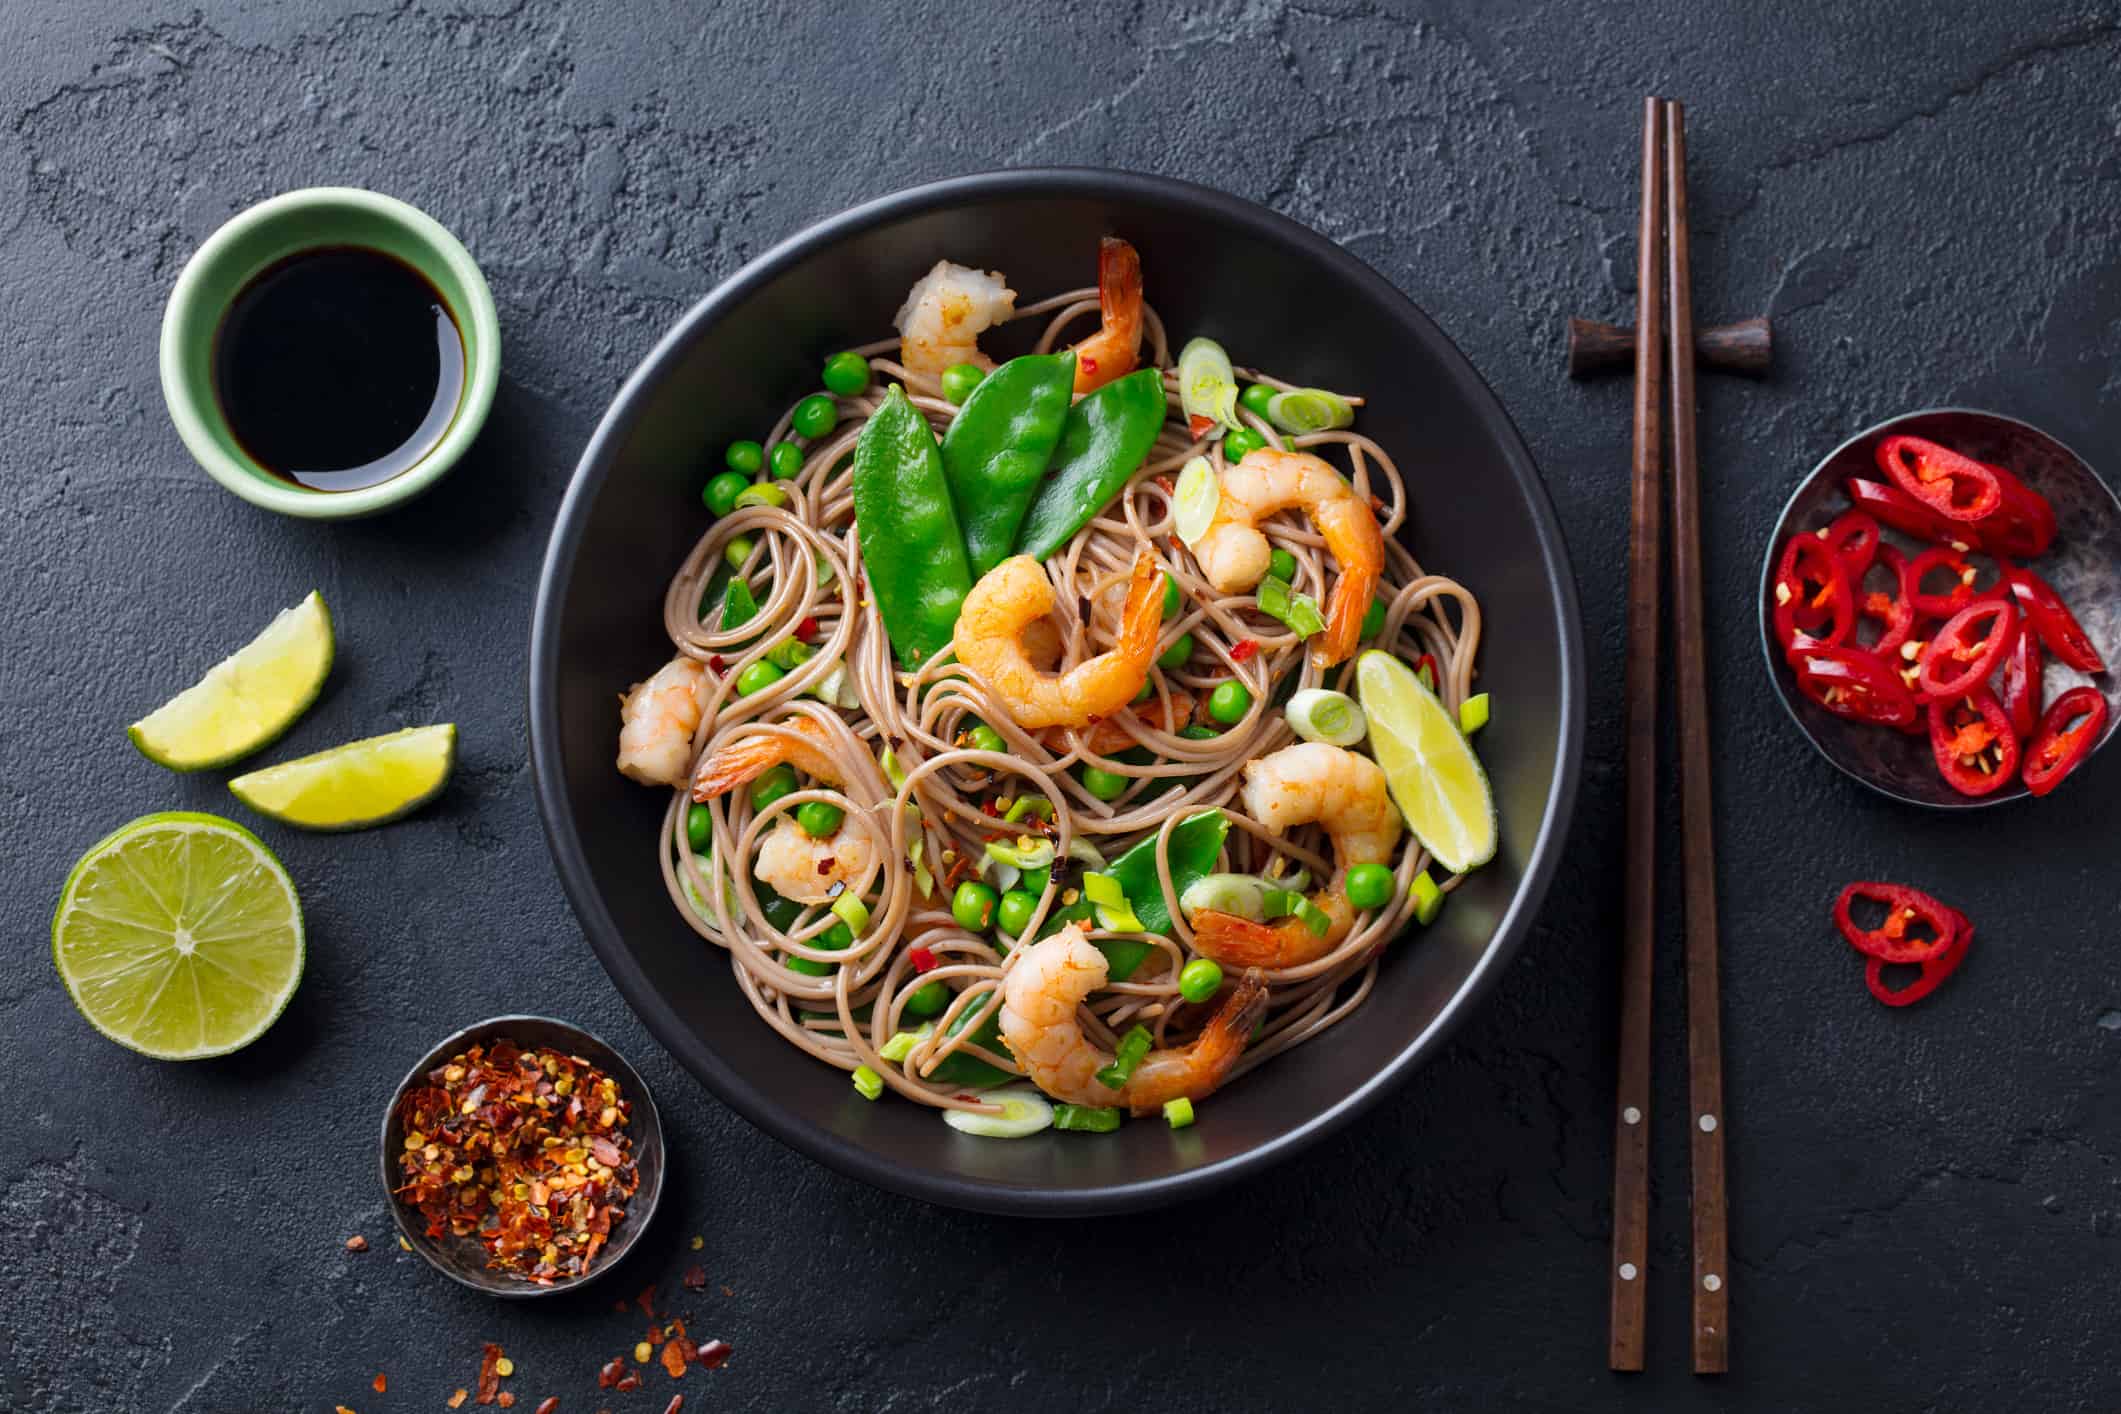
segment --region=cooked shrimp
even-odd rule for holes
[[[621,773],[642,784],[670,786],[682,785],[691,761],[693,735],[699,726],[702,714],[700,691],[705,679],[701,663],[681,654],[659,669],[652,677],[633,686],[622,701],[617,767]]]
[[[875,848],[868,834],[843,828],[823,840],[811,836],[796,823],[792,815],[784,815],[761,843],[753,867],[754,875],[784,897],[801,904],[829,903],[840,883],[854,888],[872,870]]]
[[[1389,794],[1384,772],[1374,761],[1353,751],[1321,743],[1296,743],[1245,765],[1244,808],[1260,823],[1279,833],[1313,822],[1323,825],[1335,849],[1336,873],[1311,899],[1329,917],[1325,934],[1316,934],[1299,918],[1293,916],[1270,925],[1207,909],[1192,918],[1196,950],[1224,964],[1269,968],[1295,967],[1322,957],[1340,944],[1354,926],[1354,914],[1345,894],[1345,876],[1351,865],[1389,861],[1402,833],[1402,819]]]
[[[1084,1035],[1076,1013],[1082,1001],[1108,981],[1105,955],[1089,943],[1079,925],[1072,924],[1014,956],[1003,984],[1000,1033],[1025,1074],[1045,1093],[1058,1101],[1093,1106],[1127,1105],[1135,1114],[1152,1113],[1173,1098],[1202,1099],[1214,1091],[1241,1055],[1267,1001],[1265,982],[1256,970],[1247,972],[1195,1040],[1184,1046],[1150,1051],[1119,1090],[1105,1086],[1095,1075],[1114,1059]]]
[[[779,732],[748,735],[727,743],[699,762],[691,790],[695,801],[706,802],[750,781],[783,763],[835,787],[845,784],[824,748],[826,730],[811,717],[798,715],[776,725],[799,735],[791,736]]]
[[[893,321],[902,336],[901,361],[911,371],[934,375],[963,362],[991,370],[995,364],[978,350],[977,337],[987,329],[1013,317],[1015,293],[1000,272],[985,272],[941,260],[913,286]]]
[[[1220,501],[1208,528],[1192,549],[1206,578],[1222,593],[1236,593],[1256,586],[1268,572],[1272,549],[1257,525],[1280,510],[1302,507],[1323,538],[1339,570],[1325,611],[1326,629],[1313,646],[1312,662],[1322,669],[1346,660],[1354,651],[1382,569],[1384,541],[1374,511],[1328,463],[1313,455],[1263,448],[1250,453],[1222,476]]]
[[[1100,240],[1098,285],[1101,325],[1098,331],[1073,346],[1077,357],[1074,387],[1076,394],[1088,393],[1137,368],[1144,325],[1141,266],[1137,251],[1127,241],[1107,236]]]
[[[1176,732],[1191,722],[1196,703],[1192,694],[1173,689],[1171,693],[1171,721],[1166,723],[1161,699],[1155,696],[1133,708],[1137,717],[1146,728]],[[1085,743],[1090,751],[1107,756],[1139,745],[1137,738],[1115,719],[1104,718],[1091,725],[1085,736]],[[1065,750],[1067,745],[1062,730],[1054,729],[1046,732],[1045,741],[1054,750]]]
[[[1056,674],[1040,669],[1026,650],[1026,634],[1055,607],[1054,591],[1043,567],[1031,556],[1013,556],[985,574],[966,597],[953,635],[957,660],[1004,703],[1018,725],[1030,730],[1056,726],[1081,726],[1126,707],[1144,683],[1155,652],[1161,616],[1160,589],[1153,556],[1145,553],[1136,561],[1114,648]]]

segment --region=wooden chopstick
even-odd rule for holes
[[[1626,727],[1625,912],[1622,946],[1620,1035],[1615,1116],[1613,1235],[1611,1266],[1609,1365],[1615,1370],[1640,1371],[1644,1362],[1648,1200],[1648,1150],[1653,942],[1655,925],[1656,780],[1661,512],[1664,182],[1662,168],[1661,99],[1645,99],[1638,257],[1634,423],[1625,680],[1627,697]]]
[[[1722,1373],[1727,1370],[1729,1277],[1721,1062],[1719,955],[1702,596],[1701,539],[1697,456],[1693,345],[1684,120],[1681,104],[1664,104],[1667,227],[1667,280],[1671,462],[1672,575],[1679,768],[1682,807],[1688,1043],[1690,1082],[1693,1367],[1696,1374]]]

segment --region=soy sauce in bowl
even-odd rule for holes
[[[265,268],[242,288],[220,323],[214,339],[213,374],[215,396],[237,442],[262,469],[312,490],[342,493],[378,484],[411,469],[444,438],[463,398],[466,378],[465,343],[448,303],[418,270],[388,253],[360,245],[305,250]]]

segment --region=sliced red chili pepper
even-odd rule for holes
[[[2018,617],[2015,605],[2005,597],[1978,601],[1961,610],[1931,637],[1920,655],[1917,685],[1922,692],[1937,699],[1958,697],[1977,684],[1985,684],[2018,633]]]
[[[797,640],[806,644],[814,644],[819,635],[820,629],[819,621],[815,616],[806,615],[799,622],[794,632]]]
[[[925,946],[918,946],[908,950],[908,959],[917,972],[925,973],[935,968],[939,961],[935,953]]]
[[[2021,739],[2030,737],[2037,729],[2042,709],[2042,652],[2037,634],[2029,622],[2020,621],[2011,647],[2004,656],[1999,696],[2011,721],[2013,730]]]
[[[1959,541],[1973,548],[1981,548],[1980,536],[1974,527],[1946,518],[1927,505],[1890,484],[1859,478],[1848,478],[1844,485],[1854,507],[1868,514],[1881,523],[1922,541]]]
[[[1919,704],[1891,664],[1871,651],[1846,645],[1827,645],[1794,651],[1790,657],[1802,692],[1827,710],[1848,719],[1901,728],[1914,722]]]
[[[1934,758],[1945,781],[1962,794],[1977,798],[1997,791],[2017,774],[2021,748],[2001,703],[1984,687],[1978,687],[1954,702],[1937,702],[1930,704],[1929,729]]]
[[[1880,545],[1880,530],[1877,520],[1861,510],[1853,509],[1842,514],[1828,526],[1815,533],[1842,562],[1853,582],[1860,582],[1872,563]]]
[[[1897,487],[1953,522],[1978,522],[1993,513],[2002,502],[2001,483],[1987,466],[1939,444],[1920,438],[1902,435],[1884,438],[1875,451],[1875,461]]]
[[[1977,588],[1974,582],[1979,576],[1978,568],[1962,553],[1948,546],[1938,545],[1926,549],[1917,555],[1909,566],[1910,598],[1917,613],[1948,619],[1971,603],[1998,588],[2003,580],[2001,568],[1996,582]],[[1950,571],[1951,583],[1934,592],[1924,587],[1931,576],[1941,570]]]
[[[1964,960],[1974,936],[1974,927],[1964,914],[1949,910],[1955,926],[1953,941],[1939,955],[1919,961],[1920,975],[1912,982],[1898,989],[1887,986],[1884,976],[1887,960],[1874,956],[1867,959],[1865,976],[1867,988],[1877,1000],[1888,1006],[1902,1007],[1924,999],[1955,972]]]
[[[1869,591],[1861,593],[1857,608],[1860,616],[1878,620],[1882,626],[1879,638],[1865,647],[1888,661],[1908,639],[1914,628],[1916,613],[1911,594],[1909,563],[1899,550],[1889,544],[1879,544],[1871,570],[1884,570],[1891,579],[1890,591]]]
[[[1836,901],[1832,915],[1838,928],[1853,948],[1889,963],[1917,963],[1940,955],[1953,943],[1957,931],[1956,912],[1927,893],[1908,886],[1882,881],[1856,881],[1844,887]],[[1858,900],[1878,904],[1884,913],[1877,928],[1865,928],[1853,915]]]
[[[2106,672],[2106,664],[2081,624],[2049,583],[2035,572],[2020,566],[2011,565],[2004,568],[2003,580],[2048,651],[2069,666],[2086,673],[2098,674]]]
[[[2050,502],[2007,469],[1992,463],[1982,463],[1997,481],[2001,490],[2001,505],[1982,522],[1980,528],[1984,541],[2000,552],[2028,558],[2044,554],[2052,545],[2057,529],[2056,519]]]
[[[1846,642],[1853,631],[1856,614],[1852,582],[1840,560],[1817,537],[1801,534],[1792,536],[1786,544],[1771,588],[1774,599],[1773,620],[1778,639],[1787,653]]]
[[[1431,692],[1439,691],[1440,674],[1437,662],[1433,654],[1424,652],[1416,660],[1414,670],[1415,674]]]
[[[2043,716],[2038,729],[2024,751],[2023,781],[2032,795],[2046,796],[2087,758],[2100,739],[2110,713],[2106,698],[2098,688],[2082,684],[2060,695]]]
[[[1230,655],[1233,662],[1240,663],[1247,661],[1257,654],[1260,645],[1256,639],[1246,638],[1238,641],[1232,645]]]

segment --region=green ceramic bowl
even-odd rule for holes
[[[200,246],[176,280],[164,318],[159,348],[162,391],[176,430],[193,456],[218,483],[256,506],[303,518],[338,519],[370,515],[408,501],[438,482],[474,441],[489,411],[499,378],[500,348],[497,313],[485,279],[461,243],[428,215],[394,198],[354,188],[311,188],[273,197],[233,217]],[[320,492],[274,476],[251,459],[233,436],[214,391],[213,346],[223,315],[246,284],[263,269],[301,251],[347,244],[382,250],[418,270],[444,298],[465,342],[466,386],[455,416],[439,442],[414,466],[387,481],[349,492]]]

